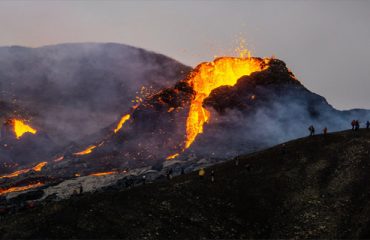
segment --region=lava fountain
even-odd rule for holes
[[[268,67],[269,58],[252,58],[249,53],[247,57],[220,57],[211,62],[202,63],[196,67],[196,69],[192,72],[188,78],[188,83],[194,89],[195,94],[191,102],[189,112],[186,123],[186,137],[184,149],[189,148],[199,134],[203,132],[203,126],[211,117],[210,112],[203,107],[203,102],[210,94],[213,90],[221,86],[232,86],[236,84],[238,79],[244,76],[250,75],[251,73],[261,71],[267,69]]]

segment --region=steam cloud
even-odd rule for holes
[[[61,147],[73,141],[82,146],[104,135],[103,129],[117,121],[132,105],[132,101],[139,93],[142,86],[156,90],[172,85],[185,76],[191,69],[165,56],[120,44],[64,44],[39,48],[9,47],[0,47],[0,101],[15,104],[16,115],[26,118],[32,118],[32,125],[39,130],[38,138],[44,134],[48,136],[48,144],[41,146],[48,152],[57,147]],[[0,119],[1,123],[15,113],[8,110],[8,114],[2,114]],[[29,161],[36,161],[45,160],[33,157]],[[12,160],[20,162],[21,158]]]

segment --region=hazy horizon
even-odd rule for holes
[[[193,67],[204,61],[211,61],[215,55],[232,55],[241,37],[245,39],[254,56],[275,56],[284,61],[297,77],[308,89],[325,97],[331,105],[339,109],[362,108],[370,108],[370,68],[370,29],[367,25],[370,20],[370,1],[204,1],[52,1],[33,0],[35,1],[0,1],[0,24],[3,33],[0,37],[0,46],[16,45],[30,47],[37,47],[64,43],[87,42],[114,42],[142,48],[166,55]]]

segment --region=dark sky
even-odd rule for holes
[[[244,38],[254,56],[274,56],[285,61],[289,67],[309,89],[326,97],[331,104],[340,109],[357,108],[370,108],[370,1],[278,1],[116,1],[54,1],[42,0],[11,1],[1,0],[0,5],[0,46],[19,45],[34,47],[67,42],[117,42],[141,47],[165,54],[193,67],[203,61],[211,61],[214,56],[229,55],[233,54],[240,38]]]

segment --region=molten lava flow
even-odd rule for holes
[[[78,155],[78,156],[82,155],[86,155],[92,152],[92,150],[96,148],[96,146],[94,145],[92,145],[90,146],[84,150],[80,152],[74,153],[74,155]]]
[[[169,160],[173,159],[180,155],[179,153],[175,153],[175,154],[169,156],[165,159]]]
[[[42,162],[38,164],[34,167],[31,169],[37,172],[40,172],[42,169],[47,163],[48,162]]]
[[[16,171],[12,173],[6,175],[0,176],[0,179],[5,178],[11,178],[19,176],[19,175],[27,173],[31,171],[32,170],[36,172],[40,172],[42,169],[47,163],[48,162],[43,162],[39,163],[35,166],[33,168],[23,169]]]
[[[14,127],[14,131],[17,139],[18,139],[24,134],[28,132],[34,134],[38,133],[37,132],[37,130],[26,124],[21,120],[16,119],[12,119],[12,122]]]
[[[93,173],[88,176],[102,176],[115,174],[118,172],[116,171],[108,171],[110,172],[105,172]]]
[[[195,92],[195,96],[191,102],[190,108],[186,124],[186,134],[185,149],[189,147],[194,141],[198,134],[203,133],[203,125],[210,119],[210,112],[203,108],[203,102],[210,94],[213,90],[221,86],[232,86],[236,84],[238,79],[243,76],[249,75],[254,72],[261,71],[267,68],[268,59],[263,59],[247,57],[248,58],[225,57],[215,59],[213,62],[208,62],[200,64],[191,74],[188,81]]]
[[[18,192],[27,190],[39,187],[44,185],[43,183],[39,182],[25,186],[11,187],[7,189],[0,189],[0,195],[4,195],[12,192]]]
[[[26,173],[30,171],[30,169],[21,169],[23,170],[19,170],[12,173],[6,175],[0,176],[0,180],[2,178],[11,178],[16,177],[22,174]]]
[[[58,158],[53,160],[55,162],[59,162],[63,160],[64,160],[64,156],[62,156]]]
[[[130,119],[130,114],[127,114],[123,116],[119,122],[117,126],[114,130],[114,133],[117,133],[122,127],[126,121]]]

